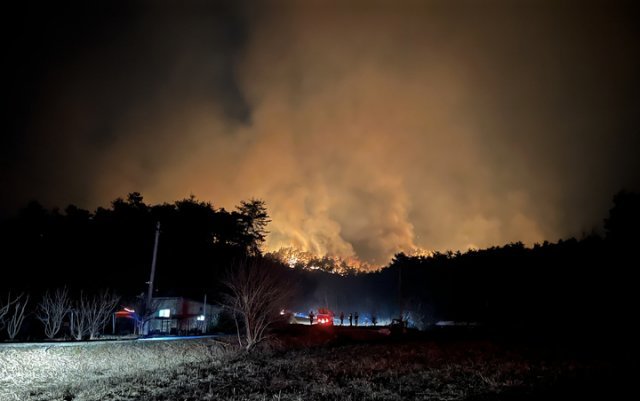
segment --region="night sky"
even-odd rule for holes
[[[35,198],[48,208],[73,204],[92,210],[136,190],[150,203],[171,202],[191,195],[228,209],[251,197],[265,199],[272,219],[267,250],[291,246],[316,253],[356,258],[383,265],[397,251],[463,249],[521,241],[529,244],[581,234],[601,226],[614,194],[621,189],[638,190],[640,181],[640,13],[635,1],[313,1],[134,1],[22,2],[2,11],[2,130],[0,156],[1,213],[6,216]]]

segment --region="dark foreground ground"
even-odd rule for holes
[[[368,329],[325,329],[305,326],[279,331],[275,346],[252,355],[247,355],[217,341],[188,341],[166,345],[133,344],[61,351],[76,354],[55,356],[72,364],[74,358],[97,358],[96,362],[65,380],[61,372],[49,381],[25,381],[18,383],[25,392],[14,392],[15,399],[28,400],[305,400],[485,400],[620,399],[633,387],[637,372],[635,359],[618,344],[555,343],[488,338],[467,333],[445,332],[421,334],[411,333],[395,336]],[[47,353],[54,355],[57,351],[47,350],[39,363],[46,363]],[[103,359],[109,361],[109,368],[101,368]],[[125,368],[133,363],[137,364],[135,369]],[[6,400],[13,395],[5,391]],[[154,363],[145,364],[145,357]],[[12,358],[25,357],[15,353]]]

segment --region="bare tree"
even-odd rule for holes
[[[11,306],[20,298],[18,297],[12,300],[11,294],[10,292],[7,296],[7,301],[4,305],[0,303],[0,330],[4,329],[6,325],[6,321],[5,316],[10,312],[11,308]]]
[[[25,308],[28,303],[29,299],[29,294],[23,299],[24,294],[20,294],[14,301],[9,303],[13,308],[10,307],[8,312],[9,316],[6,323],[7,327],[7,332],[11,340],[13,340],[19,332],[25,317]]]
[[[81,308],[87,320],[87,329],[90,339],[94,339],[98,337],[104,327],[108,322],[117,306],[120,298],[114,294],[110,294],[108,290],[95,295],[91,299],[81,300]]]
[[[71,309],[71,302],[66,288],[61,289],[57,289],[53,295],[48,292],[47,290],[38,306],[37,317],[44,325],[45,335],[50,339],[54,338],[61,328],[64,319]]]
[[[87,320],[81,308],[81,302],[77,301],[70,311],[70,328],[71,336],[76,340],[83,340],[86,335],[88,331],[87,324]],[[81,293],[81,300],[83,296]]]
[[[293,293],[293,287],[285,278],[280,267],[261,258],[256,258],[241,263],[229,273],[223,284],[228,288],[229,292],[224,298],[223,305],[232,315],[236,324],[239,345],[249,351],[268,337],[268,330],[273,324],[281,319],[280,312],[286,305]]]
[[[104,327],[108,322],[119,301],[119,297],[111,293],[107,290],[93,296],[89,297],[81,293],[80,297],[75,306],[71,312],[71,328],[72,336],[77,340],[81,340],[87,335],[92,339],[96,339]]]
[[[144,333],[144,329],[148,322],[152,319],[159,309],[160,304],[158,300],[152,298],[151,303],[148,303],[144,293],[137,297],[137,300],[134,305],[136,319],[136,323],[135,332],[139,335]]]
[[[6,304],[0,303],[0,330],[4,329],[5,325],[5,317],[9,311],[9,309],[11,305],[11,298],[9,293],[8,298],[8,299]]]

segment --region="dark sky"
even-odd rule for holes
[[[5,214],[35,198],[48,207],[75,204],[92,210],[132,191],[141,191],[149,203],[172,201],[192,195],[230,209],[242,199],[258,196],[267,202],[272,218],[268,249],[292,246],[316,253],[360,258],[372,263],[386,263],[396,251],[464,249],[521,240],[528,244],[575,235],[602,225],[615,191],[640,188],[640,15],[634,1],[325,1],[136,1],[20,2],[2,12],[3,84],[3,130],[0,154],[1,211]]]

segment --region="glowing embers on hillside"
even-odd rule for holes
[[[292,269],[319,270],[337,274],[344,275],[361,271],[370,271],[375,270],[374,266],[360,260],[356,257],[347,257],[345,258],[337,256],[317,256],[310,252],[297,249],[290,247],[282,248],[277,251],[268,253],[267,255],[286,264]]]

